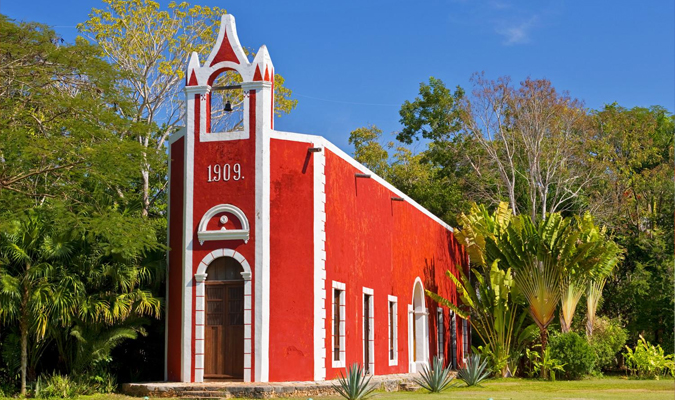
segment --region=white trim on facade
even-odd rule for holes
[[[230,141],[243,140],[249,139],[249,134],[248,130],[240,130],[221,132],[210,132],[200,135],[200,142]]]
[[[199,264],[197,272],[194,277],[196,284],[195,323],[195,382],[203,382],[204,372],[205,325],[206,313],[205,281],[207,277],[208,267],[213,260],[223,257],[230,257],[236,260],[241,266],[243,270],[241,274],[244,281],[244,382],[251,382],[251,343],[252,339],[250,334],[251,330],[252,312],[251,306],[252,288],[251,280],[252,274],[250,266],[245,257],[233,249],[216,249],[204,257]]]
[[[437,352],[437,356],[440,360],[444,360],[445,347],[447,346],[445,334],[444,323],[444,313],[443,308],[439,306],[437,309],[436,318],[436,333],[437,337],[436,340]]]
[[[269,234],[270,218],[270,121],[267,116],[271,114],[272,83],[264,81],[242,82],[242,89],[250,92],[255,90],[256,106],[255,114],[256,150],[255,160],[256,166],[255,189],[256,208],[255,241],[255,365],[255,382],[267,382],[269,378],[269,319],[270,297],[270,238]],[[249,109],[245,108],[246,115]]]
[[[334,281],[332,281],[331,304],[331,311],[332,315],[331,322],[331,356],[332,368],[345,368],[346,356],[346,314],[346,287],[345,283]],[[335,308],[334,304],[335,290],[340,290],[340,311],[339,330],[338,334],[340,343],[339,344],[339,349],[338,360],[335,360],[335,356],[334,352],[335,346],[334,340],[335,336],[334,325],[335,317],[334,308]]]
[[[365,343],[366,339],[369,343],[369,352],[368,357],[369,363],[367,371],[369,375],[375,375],[375,354],[374,349],[375,345],[374,336],[374,331],[375,327],[374,322],[374,290],[371,288],[363,287],[362,301],[362,305],[361,309],[363,314],[365,307],[365,300],[366,296],[370,296],[369,309],[369,317],[367,321],[364,313],[362,316],[362,322],[363,326],[362,333],[362,343]],[[365,365],[366,356],[365,351],[365,346],[363,346],[362,357],[362,365]],[[369,334],[367,338],[365,336],[365,328],[367,323],[369,328]]]
[[[246,243],[249,239],[250,226],[247,218],[243,211],[234,205],[228,204],[221,204],[213,207],[206,212],[199,223],[198,230],[198,239],[203,246],[204,241],[217,240],[232,240],[241,239]],[[224,227],[220,230],[207,230],[208,223],[215,215],[221,213],[229,213],[235,216],[239,221],[241,225],[241,229],[236,229],[226,230]]]
[[[398,366],[398,300],[396,296],[388,295],[387,309],[388,321],[388,365],[391,366]],[[391,314],[390,308],[393,303],[393,320]],[[393,351],[393,358],[391,357],[392,353],[392,349]],[[392,331],[393,333],[393,341],[392,338]],[[393,323],[393,329],[391,328]],[[393,349],[392,347],[392,341],[393,343]]]
[[[462,349],[463,363],[466,363],[468,355],[469,355],[469,332],[468,323],[467,319],[462,319],[462,340],[463,344]]]
[[[414,332],[410,332],[414,335],[409,338],[411,353],[412,356],[410,362],[410,372],[419,372],[426,366],[428,366],[429,350],[428,315],[428,311],[425,305],[424,287],[421,278],[417,277],[414,283],[411,305],[409,309],[414,319]],[[414,350],[412,347],[414,342]]]
[[[326,209],[326,198],[325,187],[326,183],[325,170],[325,155],[323,151],[312,153],[313,161],[313,225],[314,287],[314,311],[313,334],[314,364],[314,381],[321,381],[326,379],[326,359],[327,355],[326,346],[326,320],[327,316],[326,303],[327,296],[326,285]]]
[[[408,353],[409,373],[415,372],[415,363],[413,359],[414,351],[413,349],[414,337],[413,329],[414,325],[413,319],[414,317],[413,304],[408,304],[408,310],[407,314],[408,324]]]
[[[178,127],[177,131],[173,133],[169,136],[168,141],[169,146],[175,142],[182,137],[184,137],[186,133],[186,127]]]
[[[169,315],[170,315],[168,298],[169,300],[169,290],[170,286],[167,278],[165,286],[165,297],[166,301],[165,314],[165,327],[164,358],[164,381],[168,381],[168,351]],[[173,135],[169,137],[168,152],[168,158],[169,158],[167,175],[168,179],[167,189],[166,193],[167,199],[170,199],[171,194],[171,169],[172,171],[171,147],[174,141],[171,141]],[[171,220],[171,200],[167,201],[167,244],[172,243],[170,242]],[[166,250],[166,277],[170,277],[170,252]]]
[[[191,355],[192,351],[192,319],[193,275],[192,270],[193,244],[193,216],[194,194],[194,138],[205,128],[200,122],[200,132],[195,132],[195,95],[199,95],[200,105],[204,96],[210,88],[206,86],[189,86],[185,88],[186,100],[186,131],[195,134],[185,134],[184,173],[184,180],[183,219],[184,223],[183,250],[182,296],[183,301],[182,314],[181,351],[181,381],[186,382],[191,382],[193,368]]]

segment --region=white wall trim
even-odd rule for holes
[[[416,372],[416,367],[415,363],[413,359],[414,354],[413,349],[413,327],[414,325],[413,320],[414,316],[413,305],[409,303],[408,308],[407,316],[408,324],[408,355],[409,373],[413,373]]]
[[[183,263],[181,296],[182,294],[182,309],[181,316],[182,320],[181,339],[181,381],[186,382],[191,382],[193,369],[192,360],[192,302],[194,286],[193,279],[192,261],[193,253],[193,216],[194,194],[194,137],[200,133],[195,130],[195,95],[199,95],[200,102],[209,88],[205,86],[185,87],[186,99],[186,131],[184,153],[184,176],[183,219],[184,223],[183,242]],[[200,131],[205,128],[200,123]]]
[[[243,140],[249,139],[249,134],[248,130],[239,130],[223,132],[210,132],[200,135],[200,142],[230,141]]]
[[[346,303],[345,305],[346,297],[346,287],[345,283],[334,281],[332,281],[331,302],[331,356],[332,368],[345,368],[346,362]],[[340,340],[339,347],[340,348],[339,355],[339,359],[335,360],[334,348],[335,348],[334,340],[335,336],[334,325],[335,317],[334,308],[334,290],[340,290],[340,301],[339,342]]]
[[[169,322],[169,317],[170,313],[169,306],[169,288],[170,286],[168,278],[170,274],[171,265],[170,260],[170,251],[166,251],[166,273],[165,296],[166,301],[165,314],[165,326],[164,361],[164,381],[168,381],[168,344]],[[170,239],[171,227],[171,193],[172,151],[172,144],[176,141],[172,141],[170,136],[168,147],[168,169],[167,173],[168,177],[168,182],[166,194],[168,200],[167,203],[167,239],[166,241],[167,245],[171,243]]]
[[[414,325],[415,349],[410,353],[416,357],[410,362],[414,368],[411,372],[420,372],[424,366],[428,366],[429,346],[428,317],[428,312],[425,301],[424,286],[420,277],[417,277],[414,282],[411,302],[412,314],[415,321]],[[411,350],[413,341],[411,336],[409,339]]]
[[[235,206],[230,204],[220,204],[213,207],[206,212],[199,223],[198,230],[198,239],[202,245],[204,241],[215,240],[234,240],[239,239],[244,240],[245,244],[249,239],[249,234],[250,228],[248,220],[246,216],[242,210]],[[221,213],[228,213],[234,215],[239,221],[241,225],[241,229],[236,229],[226,230],[224,227],[220,230],[207,230],[208,223],[215,215]]]
[[[168,141],[169,146],[175,142],[186,134],[186,128],[184,127],[178,127],[178,130],[169,136]]]
[[[454,232],[453,228],[432,213],[395,187],[360,163],[325,138],[321,136],[280,131],[273,130],[271,133],[271,138],[293,141],[311,143],[318,147],[322,146],[328,149],[350,164],[362,173],[370,174],[371,178],[395,194],[403,199],[417,209],[448,230]]]
[[[252,290],[250,265],[243,255],[232,249],[218,249],[211,252],[204,257],[199,264],[195,278],[196,301],[195,308],[195,382],[203,382],[204,376],[205,343],[206,315],[206,303],[205,282],[207,275],[208,267],[213,260],[223,257],[230,257],[236,260],[241,266],[243,270],[241,274],[244,281],[244,382],[251,382],[251,350],[252,346],[251,329],[252,313],[251,304]]]
[[[375,353],[374,349],[375,345],[374,334],[375,325],[374,322],[375,318],[374,311],[374,305],[375,301],[374,292],[372,288],[363,287],[362,302],[361,310],[362,314],[362,322],[363,326],[362,333],[362,342],[364,345],[366,339],[369,343],[369,355],[368,375],[375,375]],[[369,312],[369,317],[367,321],[364,313],[365,305],[365,297],[370,295]],[[362,357],[362,364],[365,368],[365,346],[363,346]],[[369,334],[367,338],[365,336],[365,331],[366,323],[369,328]]]
[[[467,319],[462,319],[462,339],[463,345],[462,349],[463,363],[465,364],[470,350],[468,341],[469,342],[470,341],[469,336],[470,333],[469,326]]]
[[[388,295],[387,304],[388,328],[388,340],[387,344],[388,354],[387,352],[388,364],[390,366],[398,366],[398,299],[396,296]],[[392,321],[390,310],[390,303],[393,303],[393,311],[394,317]],[[393,333],[393,359],[391,356],[392,346],[391,348],[392,338],[392,331]],[[391,328],[393,323],[393,329]]]
[[[255,189],[256,208],[255,241],[255,369],[255,382],[267,382],[269,378],[269,327],[270,295],[270,201],[270,121],[267,117],[271,112],[271,99],[273,95],[271,91],[271,82],[242,82],[242,89],[256,92],[255,126],[256,144],[256,151],[255,160],[256,166]],[[245,115],[249,110],[245,108]]]
[[[435,319],[436,327],[436,334],[437,336],[436,341],[437,353],[436,357],[443,361],[445,360],[444,350],[447,345],[447,339],[445,335],[445,320],[444,309],[439,305],[436,312],[436,321]]]
[[[321,152],[311,153],[313,158],[313,237],[314,275],[314,311],[313,334],[314,362],[314,381],[321,381],[326,379],[326,359],[327,355],[326,346],[327,293],[326,286],[326,208],[326,199],[325,186],[326,182],[325,171],[325,153]]]

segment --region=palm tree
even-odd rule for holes
[[[595,276],[608,274],[621,258],[621,250],[615,243],[605,237],[604,230],[596,227],[588,214],[581,218],[565,218],[556,213],[549,214],[535,225],[529,216],[523,215],[511,218],[511,222],[498,241],[487,246],[494,245],[496,251],[515,272],[516,285],[527,299],[532,317],[540,329],[542,352],[546,349],[548,334],[547,327],[553,319],[558,301],[562,304],[561,318],[563,329],[569,330],[576,306],[586,287],[586,283]]]
[[[21,363],[20,367],[21,379],[21,395],[25,395],[28,360],[28,335],[35,335],[38,340],[43,339],[48,325],[51,293],[56,289],[52,277],[54,270],[54,263],[68,258],[72,251],[68,242],[54,234],[53,230],[37,212],[27,212],[13,224],[10,230],[0,234],[0,299],[3,306],[0,309],[0,318],[4,323],[18,322],[21,341]]]
[[[456,285],[463,306],[458,306],[436,293],[426,291],[427,295],[438,303],[452,310],[459,316],[468,320],[485,345],[496,373],[504,377],[509,376],[511,372],[508,363],[514,352],[517,352],[519,334],[522,330],[526,315],[520,307],[511,268],[500,268],[500,259],[493,259],[494,249],[486,249],[486,242],[495,242],[508,225],[512,214],[507,203],[501,203],[492,216],[484,206],[472,205],[469,213],[460,215],[461,231],[456,231],[455,236],[460,243],[465,246],[473,264],[473,281],[459,269],[459,278],[446,270],[446,275]]]
[[[562,332],[569,332],[577,305],[582,295],[586,292],[589,313],[588,315],[591,325],[595,318],[595,311],[600,298],[606,277],[610,275],[615,266],[623,259],[622,250],[615,242],[606,238],[606,229],[595,225],[591,214],[587,213],[581,217],[575,217],[576,241],[574,260],[567,264],[567,269],[563,279],[560,318]],[[592,334],[592,324],[589,332]]]
[[[540,336],[543,352],[546,347],[548,339],[548,326],[553,320],[557,304],[561,297],[561,284],[563,280],[563,274],[574,248],[575,239],[569,221],[558,214],[549,214],[546,219],[540,221],[536,226],[529,216],[522,215],[513,217],[508,227],[496,242],[487,246],[494,246],[494,252],[500,255],[515,272],[514,279],[518,288],[525,297],[529,307],[530,314],[540,330]]]

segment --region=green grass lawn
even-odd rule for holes
[[[378,392],[372,400],[423,400],[464,399],[523,400],[571,399],[580,400],[592,399],[641,400],[675,400],[675,383],[674,379],[650,380],[630,380],[613,377],[573,381],[562,381],[552,382],[522,379],[503,379],[486,381],[481,388],[454,387],[441,394],[430,394],[419,392]],[[137,400],[139,399],[120,395],[94,395],[78,397],[77,400]],[[318,397],[327,400],[340,399],[340,397]]]
[[[491,380],[484,383],[482,388],[472,388],[462,387],[452,388],[441,394],[411,393],[402,392],[377,395],[378,398],[389,400],[410,399],[428,400],[437,399],[489,399],[498,400],[511,399],[515,400],[526,399],[609,399],[641,400],[675,399],[675,382],[671,379],[657,381],[629,380],[618,378],[604,378],[598,379],[575,381],[560,381],[554,382],[520,379],[509,379]]]

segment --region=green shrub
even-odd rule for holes
[[[564,372],[565,364],[562,364],[561,361],[551,356],[550,346],[546,348],[546,350],[542,352],[544,356],[535,348],[541,348],[541,344],[533,345],[533,349],[526,349],[526,357],[529,363],[530,368],[527,374],[531,378],[538,374],[541,379],[549,379],[552,381],[556,381],[556,371],[560,372]]]
[[[432,365],[431,368],[425,366],[422,371],[419,378],[413,380],[415,383],[432,393],[439,393],[447,389],[454,377],[450,373],[450,367],[444,368],[441,360],[437,357],[433,357]]]
[[[85,375],[74,378],[67,375],[60,375],[55,373],[50,375],[46,374],[39,376],[35,384],[34,395],[39,398],[71,398],[84,395],[89,395],[97,393],[112,393],[116,388],[116,382],[114,376],[107,373],[102,373],[98,375]]]
[[[589,341],[597,357],[596,366],[596,370],[605,370],[618,368],[617,355],[623,349],[627,339],[627,331],[621,325],[619,320],[613,319],[606,317],[602,317],[596,319],[593,329],[593,334]]]
[[[626,345],[627,352],[624,353],[626,364],[632,375],[645,379],[659,379],[659,377],[669,372],[673,376],[675,376],[675,364],[673,360],[674,356],[672,354],[666,355],[663,350],[659,345],[653,346],[640,335],[639,340],[634,351]]]
[[[579,379],[593,372],[596,361],[596,356],[594,351],[585,338],[579,336],[576,332],[560,333],[550,339],[549,346],[551,353],[551,357],[560,360],[564,365],[564,370],[560,375],[566,379]]]

